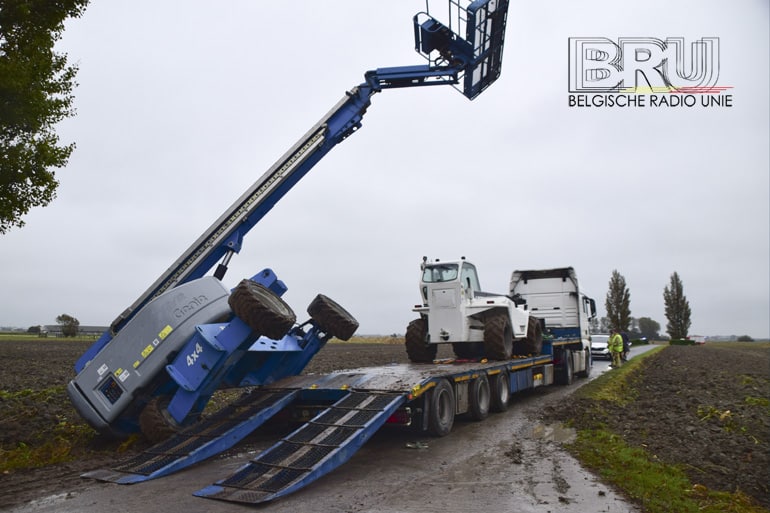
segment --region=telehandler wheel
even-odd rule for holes
[[[307,308],[307,312],[324,332],[341,340],[346,341],[350,339],[359,327],[358,321],[348,312],[336,302],[324,295],[318,294]]]
[[[474,420],[480,421],[486,419],[490,410],[491,395],[489,382],[486,374],[482,374],[471,382],[469,388],[469,415]]]
[[[296,316],[290,306],[266,287],[252,280],[244,279],[235,287],[227,302],[235,315],[245,322],[254,332],[275,340],[279,340],[286,334],[296,321]]]
[[[511,358],[513,347],[513,333],[510,321],[507,314],[494,314],[487,318],[484,325],[484,345],[487,358],[497,360],[506,360]]]
[[[149,401],[139,416],[139,423],[141,432],[147,440],[154,444],[164,441],[178,432],[180,428],[166,412],[166,408],[171,398],[167,396],[157,396]]]
[[[428,432],[434,436],[441,437],[448,435],[453,426],[455,414],[455,398],[453,389],[449,382],[444,379],[440,379],[430,393],[429,407]]]
[[[510,378],[507,371],[503,370],[503,371],[491,377],[491,400],[490,409],[494,412],[503,412],[507,410],[510,397]]]
[[[538,318],[529,316],[527,335],[526,339],[521,340],[517,340],[514,350],[514,354],[519,356],[524,355],[537,355],[542,352],[543,336],[542,326]]]
[[[430,363],[435,359],[437,352],[437,345],[428,343],[428,331],[426,321],[422,318],[411,321],[408,325],[405,334],[405,347],[410,361],[417,363]]]

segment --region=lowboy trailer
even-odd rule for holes
[[[267,502],[297,491],[346,462],[382,427],[388,425],[407,426],[419,433],[440,436],[449,435],[457,415],[476,421],[484,420],[490,412],[506,412],[512,394],[559,382],[568,365],[555,359],[554,354],[571,355],[580,340],[544,340],[543,354],[500,361],[447,359],[425,364],[409,363],[352,369],[325,374],[292,376],[244,393],[239,399],[216,414],[131,459],[108,468],[86,473],[84,477],[123,484],[137,483],[170,474],[230,448],[267,421],[282,412],[290,413],[295,410],[314,413],[311,418],[230,475],[193,494],[197,496],[239,503],[256,504]]]

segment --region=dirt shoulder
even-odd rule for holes
[[[770,350],[767,344],[724,343],[701,346],[671,346],[647,359],[632,386],[636,399],[624,405],[578,398],[565,408],[550,412],[550,418],[570,422],[579,429],[588,429],[600,423],[606,423],[608,430],[622,436],[628,445],[644,448],[652,458],[681,467],[692,483],[717,491],[734,492],[739,491],[752,497],[766,508],[770,508],[770,488],[767,477],[770,465]]]

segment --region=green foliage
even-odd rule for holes
[[[686,339],[672,339],[670,340],[669,341],[669,345],[679,345],[688,346],[695,345],[695,341],[694,340]]]
[[[639,330],[642,336],[647,338],[649,340],[655,340],[659,339],[659,332],[661,327],[659,323],[652,319],[648,317],[640,317],[638,321]]]
[[[714,492],[701,485],[691,483],[685,474],[680,468],[660,462],[656,455],[651,455],[641,449],[628,446],[621,437],[603,429],[580,430],[577,439],[571,447],[571,451],[575,453],[583,464],[595,470],[604,478],[644,505],[644,511],[651,513],[667,513],[671,512],[692,513],[722,513],[726,512],[747,513],[760,513],[768,511],[753,503],[752,499],[738,491],[734,493]]]
[[[39,467],[72,460],[76,456],[77,448],[83,447],[96,436],[95,431],[83,423],[73,422],[66,418],[57,416],[44,431],[28,431],[24,440],[19,440],[12,444],[0,444],[0,472]],[[0,427],[10,423],[25,424],[25,419],[30,419],[41,415],[41,407],[47,403],[63,400],[66,394],[64,385],[40,390],[27,389],[11,392],[0,390],[0,401],[3,405],[3,416],[0,422]]]
[[[73,337],[77,336],[79,329],[79,323],[78,319],[67,314],[62,314],[56,317],[56,322],[62,326],[62,333],[64,337]]]
[[[676,271],[670,276],[670,286],[665,286],[664,293],[665,313],[667,320],[667,332],[672,339],[686,339],[691,323],[691,310],[687,299],[683,292],[683,284]]]
[[[747,335],[741,335],[743,336],[739,336],[737,339],[738,342],[753,342],[754,340],[753,338]]]
[[[630,300],[630,292],[626,286],[625,278],[616,270],[613,271],[609,284],[609,289],[605,301],[605,307],[610,328],[614,328],[620,331],[628,331],[631,319]]]
[[[75,144],[61,145],[53,127],[56,123],[74,114],[72,107],[72,93],[77,67],[68,65],[66,55],[54,52],[54,44],[62,35],[64,19],[81,16],[89,0],[0,0],[0,157],[0,234],[24,225],[22,218],[32,207],[44,206],[54,199],[57,186],[54,169],[65,166]]]

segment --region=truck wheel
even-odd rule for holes
[[[346,341],[350,339],[359,327],[358,321],[348,312],[336,302],[324,295],[318,294],[310,304],[307,310],[308,313],[324,332],[341,340]]]
[[[281,339],[295,323],[296,316],[289,305],[267,288],[252,280],[244,279],[236,287],[228,299],[228,303],[236,316],[242,320],[256,333],[275,340]]]
[[[566,349],[562,351],[562,364],[558,368],[558,373],[557,377],[559,385],[569,385],[573,383],[573,377],[574,379],[572,362],[571,351]]]
[[[506,360],[511,358],[513,346],[513,333],[510,321],[506,314],[497,314],[489,317],[485,320],[484,333],[484,346],[487,358],[499,360]]]
[[[469,407],[469,413],[472,419],[479,421],[484,420],[489,415],[491,395],[489,382],[486,374],[482,374],[477,378],[470,382]]]
[[[429,416],[428,429],[431,434],[438,437],[446,436],[452,430],[455,414],[455,399],[452,387],[448,381],[441,379],[436,385],[431,392],[429,412]]]
[[[166,396],[158,396],[151,399],[139,415],[139,423],[141,432],[147,440],[154,444],[158,443],[165,440],[178,432],[179,428],[170,416],[166,412],[166,408],[170,401],[170,397]]]
[[[428,339],[427,323],[423,318],[412,320],[407,327],[405,335],[405,341],[406,351],[410,361],[417,363],[430,363],[435,359],[437,352],[437,346],[433,344],[429,344]]]
[[[537,355],[542,352],[543,336],[542,326],[538,318],[530,316],[528,323],[527,335],[526,339],[517,341],[515,352],[516,355]]]
[[[584,356],[585,364],[585,370],[578,373],[577,376],[584,378],[589,378],[592,368],[592,359],[591,354],[589,349],[584,349],[582,352]]]
[[[503,370],[503,371],[491,377],[491,400],[490,409],[494,412],[503,412],[507,410],[510,397],[510,379],[507,371]]]

